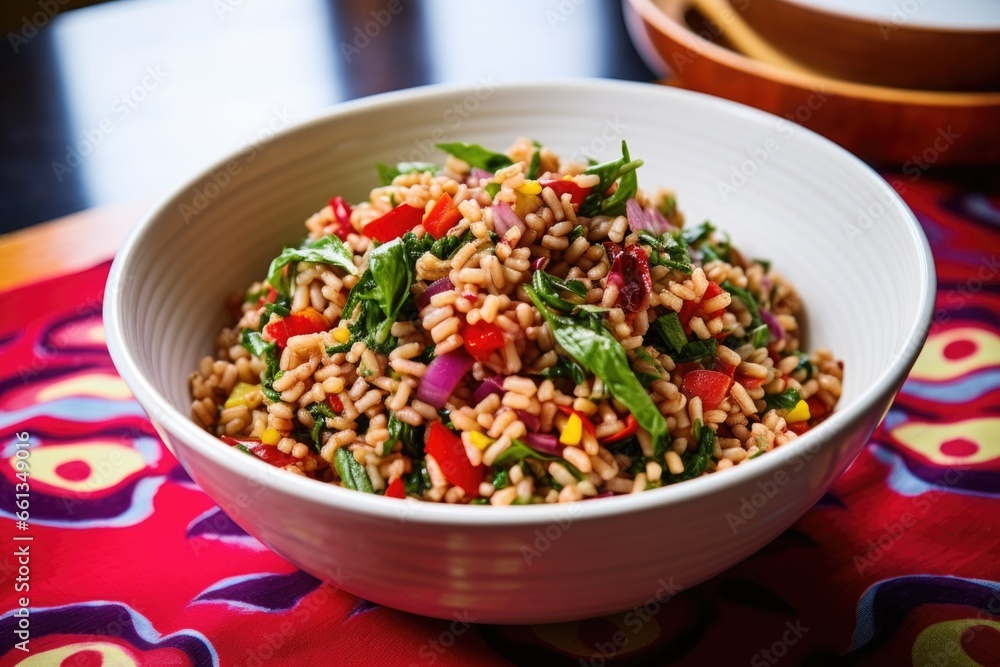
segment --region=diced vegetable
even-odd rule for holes
[[[463,343],[465,350],[478,361],[484,361],[494,352],[504,347],[505,343],[503,332],[497,324],[480,320],[474,324],[466,325],[462,331]]]
[[[495,441],[494,439],[487,436],[483,433],[476,431],[469,432],[469,442],[478,449],[483,450]]]
[[[715,410],[726,397],[732,384],[732,378],[720,372],[709,370],[695,370],[687,373],[684,377],[682,383],[682,391],[689,400],[695,396],[700,397],[704,410]]]
[[[485,477],[486,467],[482,465],[473,466],[469,460],[461,439],[450,431],[441,422],[432,422],[429,427],[429,434],[425,448],[425,452],[437,461],[446,479],[452,484],[463,489],[467,498],[476,498],[479,494],[478,489]]]
[[[353,254],[336,235],[328,235],[298,248],[286,247],[271,263],[268,270],[268,283],[278,291],[279,295],[289,296],[289,285],[283,274],[283,269],[291,263],[303,261],[324,264],[340,268],[353,275],[358,275],[358,270],[353,261]]]
[[[591,191],[591,188],[583,188],[570,178],[551,178],[539,180],[539,184],[543,187],[550,187],[560,200],[563,194],[569,194],[571,202],[575,210],[579,210],[580,206]]]
[[[616,286],[618,290],[617,306],[621,308],[628,314],[634,314],[646,308],[649,303],[652,286],[648,259],[641,247],[633,244],[623,246],[610,242],[604,242],[604,248],[611,262],[611,266],[607,276],[607,284]]]
[[[247,396],[252,392],[259,389],[259,385],[250,384],[245,382],[237,382],[223,406],[225,408],[231,408],[240,405],[247,405]]]
[[[563,448],[557,437],[553,434],[527,433],[523,438],[525,443],[535,450],[558,456],[561,456]]]
[[[591,217],[598,214],[613,216],[624,214],[627,200],[634,197],[638,188],[636,170],[643,165],[643,160],[631,160],[626,142],[623,139],[622,146],[623,157],[617,160],[591,166],[584,173],[595,174],[600,178],[599,184],[585,199],[580,209],[581,215]],[[617,181],[618,187],[612,192],[608,192]]]
[[[449,194],[445,191],[437,201],[423,222],[425,230],[436,238],[442,238],[463,216]]]
[[[265,326],[263,331],[266,337],[275,342],[279,348],[284,348],[287,344],[288,339],[294,336],[323,332],[329,330],[331,325],[325,316],[311,307],[282,318],[273,319]]]
[[[571,414],[562,430],[559,439],[560,443],[566,445],[578,445],[581,440],[583,432],[583,420],[576,414]]]
[[[344,487],[368,493],[375,493],[367,472],[350,451],[341,446],[334,454],[334,465]]]
[[[506,392],[503,388],[503,377],[498,375],[486,377],[473,393],[469,400],[470,405],[476,405],[491,394],[498,394],[502,396]]]
[[[582,313],[576,318],[554,312],[545,304],[533,287],[524,286],[525,291],[551,328],[554,336],[563,349],[580,364],[602,379],[613,396],[630,408],[642,427],[650,434],[659,455],[665,451],[668,431],[665,419],[630,368],[624,349],[615,337],[590,313]]]
[[[425,402],[438,409],[442,409],[461,380],[472,368],[474,361],[467,353],[460,349],[435,357],[428,366],[426,371],[420,382],[416,395],[417,399]]]
[[[609,444],[622,441],[635,434],[638,429],[638,423],[633,414],[629,414],[626,418],[623,429],[612,435],[605,438],[604,437],[603,444]]]
[[[341,241],[346,241],[349,234],[355,231],[350,220],[352,211],[351,207],[342,196],[336,196],[329,201],[329,205],[332,207],[335,223],[333,232]]]
[[[399,477],[389,484],[385,492],[385,497],[391,498],[404,499],[406,495],[404,482],[402,477]]]
[[[415,304],[418,310],[422,310],[430,304],[430,300],[434,295],[453,289],[454,285],[448,276],[435,281],[429,285],[427,289],[422,292],[415,297]]]
[[[458,142],[454,143],[436,143],[437,148],[467,163],[471,167],[477,167],[490,172],[495,172],[502,168],[512,165],[513,161],[505,154],[493,152],[476,144]]]
[[[264,444],[259,440],[244,437],[236,438],[226,435],[220,436],[222,441],[231,446],[240,447],[267,463],[279,468],[298,463],[299,459],[284,453],[279,450],[274,446]]]
[[[280,432],[273,428],[266,428],[261,435],[261,442],[266,445],[276,445],[280,442],[281,438]]]
[[[586,415],[567,406],[559,405],[558,409],[571,418],[576,416],[580,421],[582,428],[589,434],[596,437],[596,428],[592,421]]]
[[[807,421],[811,419],[810,408],[806,401],[800,399],[792,409],[788,411],[785,417],[786,423],[791,424]]]
[[[511,227],[518,227],[522,233],[527,229],[526,223],[517,215],[507,202],[500,201],[492,205],[494,227],[497,234],[504,236]]]
[[[384,243],[400,238],[405,233],[412,230],[421,223],[423,216],[423,209],[403,203],[376,219],[367,224],[362,232],[369,237]]]

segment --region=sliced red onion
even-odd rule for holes
[[[439,409],[443,407],[465,375],[471,370],[475,361],[461,348],[433,358],[418,386],[416,398]]]
[[[532,271],[536,271],[540,270],[544,271],[550,263],[550,257],[538,257],[532,261],[531,266]]]
[[[559,442],[557,436],[550,434],[529,433],[522,437],[524,442],[534,449],[543,452],[556,455],[561,455],[563,447]]]
[[[504,395],[503,384],[503,380],[502,376],[496,375],[485,378],[481,384],[476,389],[471,396],[469,400],[470,405],[477,405],[490,395],[495,394]]]
[[[481,187],[484,181],[493,180],[494,174],[477,167],[473,167],[467,179],[466,184],[470,187]]]
[[[508,203],[501,201],[492,205],[494,226],[494,231],[501,236],[504,236],[509,229],[513,227],[518,227],[522,233],[527,229],[526,223],[515,213]]]
[[[650,222],[645,215],[639,202],[633,198],[626,201],[626,214],[629,227],[632,232],[636,232],[650,229]]]
[[[658,209],[654,207],[647,207],[645,210],[645,215],[650,225],[650,230],[655,234],[660,235],[669,232],[671,228],[670,223]]]
[[[435,295],[443,292],[454,287],[449,277],[445,277],[435,281],[429,285],[427,289],[415,296],[415,304],[418,310],[422,310],[430,304],[430,299]]]
[[[785,339],[786,333],[784,329],[774,314],[762,308],[760,310],[760,315],[763,322],[767,325],[773,340],[777,341]]]
[[[518,410],[517,413],[519,417],[526,427],[529,432],[537,432],[540,427],[540,422],[538,416],[523,410]]]

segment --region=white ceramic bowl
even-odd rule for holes
[[[424,615],[502,623],[550,622],[588,617],[629,608],[689,587],[732,566],[775,538],[813,505],[855,457],[884,414],[924,341],[934,302],[933,264],[926,240],[911,212],[880,177],[856,158],[822,137],[762,112],[701,94],[643,84],[585,80],[496,86],[450,86],[415,89],[350,102],[222,161],[162,200],[135,226],[113,263],[105,301],[105,332],[116,367],[167,443],[194,480],[243,528],[297,566],[368,600]],[[282,472],[222,444],[189,421],[187,375],[214,346],[215,332],[229,320],[223,305],[228,294],[263,276],[271,256],[303,235],[303,219],[334,195],[363,199],[376,178],[374,162],[436,158],[433,142],[464,140],[502,149],[520,134],[538,139],[567,155],[619,156],[620,138],[627,138],[633,157],[643,157],[640,185],[673,187],[689,220],[713,219],[750,255],[772,258],[777,269],[795,281],[807,306],[810,345],[832,348],[846,365],[843,398],[831,417],[803,438],[736,469],[643,494],[555,506],[448,506],[365,495]]]

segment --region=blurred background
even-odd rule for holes
[[[500,81],[584,75],[649,81],[653,77],[628,40],[619,3],[599,1],[472,3],[459,1],[377,0],[334,2],[327,0],[118,0],[102,3],[15,0],[1,5],[4,43],[0,48],[0,84],[6,92],[0,104],[3,121],[0,131],[0,231],[9,231],[86,208],[162,193],[223,155],[341,101],[385,91],[439,82]]]
[[[0,82],[6,92],[0,99],[0,234],[85,209],[124,202],[146,203],[237,147],[259,141],[338,102],[390,90],[441,82],[490,82],[565,77],[603,77],[647,81],[657,80],[754,105],[825,134],[873,164],[899,174],[905,183],[933,170],[990,193],[997,190],[1000,141],[1000,0],[509,0],[502,3],[449,0],[110,0],[9,0],[0,7]]]

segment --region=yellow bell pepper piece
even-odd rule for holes
[[[281,438],[280,432],[273,428],[266,428],[261,435],[261,443],[269,445],[277,445]]]
[[[810,410],[806,401],[800,400],[793,409],[789,411],[785,418],[786,423],[795,423],[807,421],[811,418]]]
[[[528,180],[521,187],[517,188],[517,192],[527,195],[536,195],[541,194],[542,188],[538,181],[534,180]]]
[[[469,442],[478,449],[483,450],[495,441],[481,432],[473,431],[468,434]]]
[[[224,408],[231,408],[240,405],[247,405],[247,396],[253,391],[259,388],[259,385],[254,385],[244,382],[238,382],[234,387],[230,395],[224,403]]]
[[[349,330],[345,327],[342,326],[335,329],[333,333],[334,339],[338,342],[343,343],[348,342],[350,338],[350,334]]]
[[[568,417],[559,439],[560,444],[573,446],[578,445],[582,439],[583,427],[581,418],[577,414],[573,414]]]

